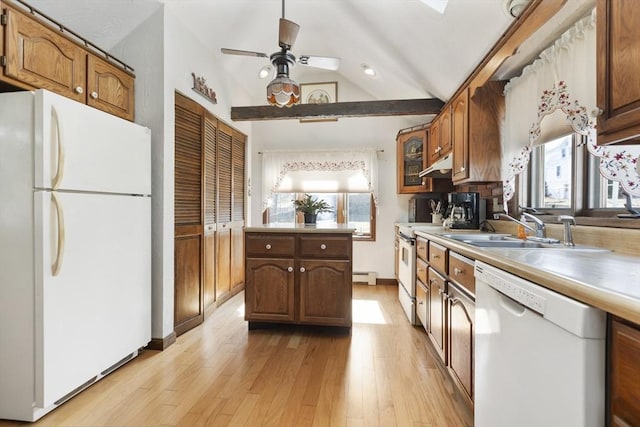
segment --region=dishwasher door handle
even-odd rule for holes
[[[498,293],[500,305],[502,307],[508,312],[517,317],[522,317],[527,312],[527,308],[518,302],[500,292],[496,291]]]

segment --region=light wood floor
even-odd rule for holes
[[[249,331],[243,317],[243,293],[237,295],[215,311],[201,326],[179,337],[176,343],[163,352],[148,351],[78,395],[37,422],[34,426],[378,426],[472,426],[471,412],[454,390],[451,380],[435,360],[426,335],[421,328],[409,326],[397,300],[397,287],[354,285],[354,323],[351,334],[336,334],[331,329],[287,328]],[[0,420],[0,427],[25,424]]]

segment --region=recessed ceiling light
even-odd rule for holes
[[[263,79],[267,77],[272,73],[273,67],[270,65],[266,65],[262,67],[259,72],[259,76],[262,80]]]
[[[361,66],[365,74],[372,77],[376,76],[376,71],[372,68],[365,64],[362,64]]]

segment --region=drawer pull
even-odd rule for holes
[[[265,248],[268,250],[270,250],[272,248],[271,244],[266,244]]]
[[[434,254],[432,256],[433,259],[437,259],[440,258],[440,255]]]
[[[454,275],[456,275],[456,276],[464,274],[464,270],[462,270],[459,268],[455,267],[454,270]]]
[[[423,305],[424,303],[425,302],[421,300],[419,301],[418,302],[419,305]]]
[[[293,270],[293,267],[289,266],[287,269],[288,272],[293,272],[294,268]]]
[[[321,250],[326,250],[327,246],[325,244],[321,244],[320,247]]]
[[[301,266],[299,271],[302,273],[303,273],[307,270],[303,267],[302,268]]]

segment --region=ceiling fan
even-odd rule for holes
[[[299,85],[289,77],[289,68],[297,63],[308,66],[329,70],[337,70],[340,63],[340,58],[308,55],[300,55],[297,59],[290,51],[295,42],[300,26],[292,21],[285,19],[285,0],[282,0],[282,17],[279,21],[279,42],[280,50],[270,55],[261,52],[224,48],[220,48],[223,54],[268,58],[276,69],[276,76],[267,87],[267,99],[269,103],[281,107],[290,106],[299,102]]]

